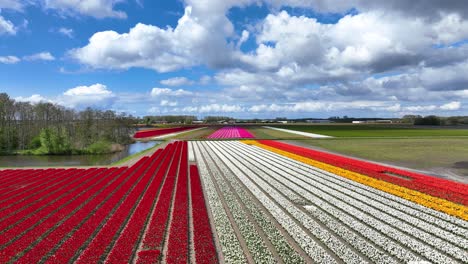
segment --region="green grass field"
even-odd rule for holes
[[[274,126],[276,127],[293,130],[327,135],[337,137],[468,137],[468,129],[459,129],[439,127],[437,128],[431,127],[429,128],[413,126],[393,125],[378,125],[356,124],[343,124],[323,125],[317,124],[319,125],[286,125]]]

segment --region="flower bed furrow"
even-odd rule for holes
[[[3,177],[5,172],[0,170],[0,177],[1,181],[0,185],[0,189],[2,192],[1,197],[8,193],[7,190],[14,190],[20,187],[24,187],[29,186],[34,183],[42,179],[43,173],[50,173],[59,170],[64,170],[62,169],[55,169],[49,168],[43,170],[37,169],[39,170],[33,169],[21,169],[13,170],[9,173],[7,177]]]
[[[230,157],[231,161],[236,163],[239,168],[246,172],[249,171],[248,176],[263,189],[269,193],[276,201],[279,204],[284,208],[298,221],[315,237],[321,241],[325,245],[339,258],[345,260],[349,263],[365,263],[366,261],[353,251],[350,247],[345,244],[337,237],[334,234],[320,226],[320,224],[299,209],[290,201],[285,196],[269,185],[271,182],[271,178],[267,181],[254,173],[253,174],[251,168],[245,165],[243,160],[237,160],[231,155],[236,155],[230,153],[229,156],[225,154],[224,155]],[[228,152],[224,148],[223,154]],[[218,155],[222,155],[220,152]]]
[[[271,218],[265,214],[264,210],[255,204],[254,199],[244,188],[235,175],[231,172],[227,172],[223,174],[229,183],[237,193],[238,197],[243,203],[258,225],[263,231],[278,254],[281,259],[286,263],[305,263],[304,259],[292,248],[284,237],[274,225]],[[223,171],[229,170],[225,164],[215,155],[212,156],[215,162],[220,168],[225,168]]]
[[[43,194],[57,186],[60,186],[73,176],[83,171],[84,170],[70,169],[65,170],[57,170],[53,173],[49,174],[43,173],[41,181],[33,184],[27,188],[22,188],[13,190],[10,192],[4,192],[5,197],[0,203],[0,211],[4,210],[3,209],[22,201],[35,195]]]
[[[202,186],[197,166],[191,164],[190,169],[190,184],[191,192],[192,210],[193,232],[193,237],[196,263],[202,263],[211,264],[218,263],[216,248],[215,246],[207,209],[205,202]]]
[[[92,179],[95,169],[91,169],[85,174],[80,177],[76,177],[72,180],[69,180],[65,187],[61,188],[58,188],[44,196],[33,194],[28,198],[7,208],[1,212],[3,216],[0,221],[0,235],[15,225],[18,224],[30,217],[39,214],[44,215],[54,209],[57,204],[56,203],[71,191],[75,189],[76,187],[81,185]],[[74,174],[70,176],[78,176],[80,175]],[[99,171],[103,173],[103,170]]]
[[[0,242],[3,246],[1,248],[2,253],[0,257],[0,261],[10,261],[10,259],[20,256],[22,251],[24,250],[40,237],[43,234],[53,227],[62,219],[68,216],[87,199],[87,191],[99,186],[99,183],[103,181],[98,177],[104,170],[95,170],[92,175],[92,181],[79,185],[72,191],[52,205],[58,206],[49,214],[43,218],[42,210],[19,225],[17,225],[6,232],[0,237]]]
[[[88,245],[87,241],[90,241],[96,234],[99,230],[106,222],[107,218],[109,218],[123,200],[123,198],[133,187],[140,179],[143,176],[139,173],[144,170],[149,161],[148,157],[144,157],[138,162],[130,168],[125,170],[122,175],[95,198],[94,203],[98,205],[93,210],[91,214],[75,228],[72,232],[68,234],[66,240],[58,248],[56,247],[49,252],[50,258],[46,258],[46,263],[55,263],[60,264],[75,259]]]
[[[188,214],[189,210],[188,189],[188,147],[185,141],[183,145],[181,161],[179,169],[179,172],[174,201],[174,206],[172,214],[172,219],[169,231],[167,255],[165,257],[166,263],[188,263],[189,257],[189,239],[188,235],[189,231],[189,218]]]
[[[217,130],[213,133],[207,137],[208,139],[229,138],[254,138],[254,137],[250,132],[245,129],[244,128],[235,126],[230,126],[232,127],[223,127]]]
[[[2,194],[0,198],[9,190],[17,188],[18,186],[25,187],[30,184],[37,180],[41,178],[42,173],[48,171],[52,171],[53,169],[40,170],[30,169],[22,169],[18,170],[13,170],[9,173],[6,171],[0,171],[0,176],[1,182],[0,187],[0,191]]]
[[[331,191],[331,190],[324,186],[315,186],[314,181],[306,182],[298,180],[302,178],[299,176],[293,178],[289,177],[289,181],[281,176],[274,174],[269,174],[275,179],[281,182],[287,186],[287,188],[291,188],[300,193],[305,197],[311,202],[315,204],[321,204],[321,201],[328,201],[335,206],[343,204],[338,200],[334,198],[339,195],[339,193]],[[398,256],[403,258],[404,261],[411,261],[422,260],[417,258],[415,258],[413,254],[406,252],[406,254],[401,254],[404,252],[400,251]],[[407,246],[410,244],[415,244],[413,245],[424,247],[422,244],[409,237],[407,237],[404,242],[410,241],[403,245]],[[381,225],[388,226],[382,223],[378,219],[368,218],[364,218],[364,221],[362,217],[358,219],[368,224],[369,219],[372,219],[376,225]],[[404,234],[390,228],[386,230],[392,231],[396,234],[392,238],[404,236]],[[355,207],[338,207],[349,213]],[[443,258],[443,256],[431,249],[427,247],[425,249],[432,253]],[[349,199],[349,204],[359,203],[359,201],[353,199]],[[367,215],[364,210],[360,210],[360,214]],[[307,185],[308,192],[300,186],[306,187]],[[331,194],[329,195],[324,191],[321,190],[325,190]],[[320,199],[315,198],[316,194]],[[355,210],[356,212],[359,210]],[[420,253],[423,251],[419,251]]]
[[[336,263],[335,257],[333,257],[313,239],[300,227],[296,223],[283,209],[284,208],[287,212],[290,207],[295,207],[284,198],[283,198],[272,189],[265,185],[260,183],[258,187],[246,174],[250,176],[253,174],[249,169],[239,164],[234,165],[230,160],[223,155],[218,155],[221,159],[241,181],[256,197],[273,215],[276,219],[288,232],[296,241],[301,248],[317,263]],[[264,192],[268,193],[276,202],[272,201]]]
[[[133,256],[139,241],[140,236],[144,229],[151,210],[156,199],[162,182],[166,173],[167,167],[167,159],[172,158],[167,154],[171,153],[170,147],[168,147],[156,158],[153,164],[146,173],[151,175],[155,174],[154,179],[135,210],[123,232],[121,232],[118,239],[112,248],[105,262],[108,263],[128,263],[132,262]]]
[[[177,168],[178,168],[181,156],[181,143],[177,141],[175,153],[172,158],[166,178],[159,197],[150,219],[149,225],[143,238],[142,245],[142,250],[138,252],[138,256],[143,255],[154,254],[159,251],[158,256],[162,255],[165,234],[167,229],[173,194],[175,183],[177,179]],[[141,259],[138,257],[136,262],[140,264]],[[147,253],[144,251],[151,251]]]
[[[246,263],[246,258],[235,232],[225,211],[210,175],[209,169],[202,157],[201,151],[199,148],[199,142],[194,142],[194,149],[197,159],[201,177],[207,197],[208,203],[212,213],[214,223],[221,248],[223,259],[226,263]]]
[[[434,262],[441,263],[453,262],[454,260],[434,249],[434,248],[444,252],[465,262],[467,257],[463,250],[459,249],[456,245],[448,243],[399,220],[385,213],[387,208],[382,208],[378,210],[358,200],[363,198],[356,192],[345,191],[343,188],[335,189],[331,185],[323,186],[318,178],[310,179],[298,174],[296,177],[289,177],[289,181],[295,182],[297,184],[294,188],[300,192],[303,186],[308,186],[307,192],[303,191],[303,196],[307,196],[310,201],[316,201],[311,194],[318,196],[325,201],[329,201],[335,206],[337,206],[349,214],[353,215],[396,240]],[[369,204],[375,205],[377,202],[370,199],[364,199]],[[417,236],[417,240],[410,236]],[[426,245],[431,245],[435,247],[432,248]],[[284,177],[286,178],[289,174],[288,172]],[[417,241],[422,239],[422,243]],[[378,221],[383,218],[384,221]],[[340,200],[335,199],[336,196]]]
[[[107,171],[107,175],[103,175],[103,183],[96,187],[96,193],[89,189],[88,194],[90,200],[85,203],[84,202],[82,207],[68,218],[63,221],[59,226],[52,231],[44,233],[36,244],[33,247],[29,246],[30,250],[25,253],[21,258],[15,261],[22,263],[39,263],[43,257],[48,255],[47,253],[53,248],[57,246],[65,237],[69,233],[85,219],[92,211],[92,210],[98,206],[98,198],[106,189],[111,184],[127,169],[125,168],[121,168],[119,169]]]
[[[152,174],[144,174],[148,167],[152,165],[153,160],[151,159],[149,166],[143,168],[139,174],[143,174],[141,180],[136,184],[117,209],[108,220],[91,242],[83,253],[79,257],[75,263],[94,263],[102,261],[105,259],[106,255],[110,249],[115,238],[123,228],[134,211],[137,204],[147,189],[148,185],[152,180]]]
[[[238,194],[238,195],[253,216],[257,223],[262,229],[270,241],[273,245],[280,256],[285,263],[306,263],[303,259],[289,244],[285,238],[274,225],[271,218],[259,207],[256,204],[253,197],[249,194],[247,192],[238,180],[236,176],[231,173],[225,175],[227,179],[230,183]],[[219,162],[217,166],[225,166],[224,163]]]
[[[205,158],[215,180],[216,184],[220,190],[227,205],[232,215],[239,230],[247,245],[249,251],[252,256],[255,263],[270,263],[274,262],[273,256],[249,219],[246,213],[226,182],[222,177],[222,175],[230,174],[229,169],[225,168],[222,170],[218,169],[216,165],[220,162],[213,161],[217,158],[215,155],[209,155],[209,151],[205,148],[206,144],[201,146],[203,153],[207,154]]]
[[[142,130],[135,133],[134,138],[142,138],[155,137],[168,134],[185,131],[190,130],[196,128],[196,126],[187,126],[185,127],[166,128],[158,129]]]
[[[313,215],[333,232],[334,232],[353,246],[373,261],[381,263],[396,263],[396,261],[361,237],[350,230],[339,222],[327,215],[325,211],[321,211],[318,207]],[[271,177],[265,176],[263,180],[268,179],[269,183],[272,184],[277,181],[275,176],[280,174],[284,177],[290,177],[291,174],[283,174],[278,170],[272,171],[268,169],[268,164],[256,162],[256,158],[251,156],[252,154],[249,149],[237,149],[233,144],[229,144],[227,147],[237,151],[234,153],[238,153],[243,156],[246,161],[250,163],[250,164],[245,165],[252,169],[255,166],[259,168],[263,168],[268,174]],[[284,186],[277,185],[283,194],[284,190],[294,190],[304,197],[309,198],[307,194],[295,188],[290,188],[289,183],[279,180],[278,183]],[[413,258],[411,260],[415,260],[418,258]]]
[[[429,237],[430,243],[433,241],[438,241],[438,247],[445,244],[444,248],[448,249],[454,247],[453,256],[460,256],[463,254],[456,253],[458,247],[465,249],[468,247],[468,241],[464,238],[451,232],[444,230],[437,226],[432,225],[423,220],[414,217],[408,214],[406,208],[394,209],[391,205],[395,202],[389,201],[377,195],[371,197],[363,195],[363,189],[359,188],[355,185],[351,184],[342,185],[341,182],[333,180],[336,176],[330,174],[324,177],[321,173],[314,171],[307,176],[304,169],[302,172],[297,170],[293,170],[291,166],[283,163],[281,158],[268,156],[268,159],[264,159],[260,156],[256,155],[255,158],[263,160],[268,163],[269,166],[276,167],[279,171],[284,170],[288,175],[295,174],[303,176],[307,178],[305,181],[320,182],[337,190],[349,196],[357,198],[357,199],[382,211],[397,217],[398,219],[418,228],[439,237],[440,238]],[[439,239],[444,239],[453,245],[448,245]],[[460,233],[464,233],[462,228],[456,228]],[[427,234],[421,233],[420,237],[427,237]],[[256,150],[252,150],[251,153],[257,153]],[[284,165],[280,167],[276,165]]]
[[[19,212],[10,214],[10,216],[0,222],[1,233],[0,240],[0,250],[13,242],[14,238],[18,238],[23,235],[32,228],[46,220],[56,212],[64,207],[74,198],[79,194],[82,194],[87,186],[86,184],[88,181],[95,182],[99,180],[97,176],[104,171],[102,170],[90,170],[87,174],[82,177],[78,177],[69,187],[69,189],[64,190],[53,197],[53,201],[48,200],[37,203],[35,207],[28,209],[37,209],[35,210],[23,210]]]
[[[260,147],[285,156],[328,171],[341,176],[358,182],[400,197],[420,204],[425,206],[468,221],[468,207],[461,205],[436,197],[425,194],[424,193],[403,187],[377,179],[364,175],[320,162],[282,150],[261,144],[255,141],[249,141],[248,144],[255,145]]]
[[[434,196],[465,205],[468,205],[468,185],[434,177],[390,167],[345,157],[337,155],[295,146],[275,141],[261,140],[260,143],[313,159],[333,165],[337,165],[346,169],[356,172],[368,175],[372,177],[402,186]],[[411,179],[409,180],[403,179],[399,177],[395,177],[388,174],[397,175]]]
[[[343,177],[338,176],[329,172],[297,161],[272,152],[266,151],[256,147],[250,151],[258,154],[258,158],[266,160],[271,166],[279,168],[287,168],[292,174],[299,173],[312,179],[320,178],[337,184],[342,188],[346,189],[351,188],[356,188],[357,192],[371,199],[380,200],[382,203],[405,213],[408,218],[408,214],[417,219],[421,219],[424,224],[432,226],[430,228],[438,228],[436,232],[444,236],[463,236],[468,239],[468,234],[464,231],[468,226],[467,222],[460,219],[420,205],[399,197],[368,186]],[[271,163],[270,159],[276,159],[277,163]]]

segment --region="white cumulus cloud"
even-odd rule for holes
[[[461,102],[455,101],[453,102],[452,102],[445,104],[439,107],[441,108],[439,109],[451,111],[458,110],[461,108]]]
[[[51,61],[55,60],[55,57],[49,52],[41,52],[32,55],[26,56],[22,59],[29,61],[36,61],[40,60],[45,61]]]
[[[176,77],[172,78],[160,81],[161,84],[169,86],[179,86],[188,85],[192,85],[194,82],[185,77]]]
[[[16,101],[23,102],[29,102],[33,104],[36,104],[41,102],[45,102],[54,103],[54,101],[44,97],[38,94],[34,94],[29,97],[24,97],[20,96],[15,98]]]
[[[58,98],[59,103],[65,106],[78,108],[87,107],[106,108],[111,106],[117,98],[117,96],[103,84],[98,83],[88,86],[79,86],[68,90],[63,93],[63,95]]]
[[[99,19],[108,17],[115,18],[126,18],[127,16],[125,12],[116,10],[113,8],[119,3],[124,1],[122,0],[44,0],[44,7],[47,9],[53,9],[59,12],[64,15],[82,15],[91,16]]]
[[[0,56],[0,63],[7,64],[15,64],[21,61],[18,57],[14,56]]]
[[[0,16],[0,35],[14,35],[17,33],[17,29],[14,24],[10,21],[6,19],[2,16]]]
[[[151,91],[151,95],[152,97],[167,96],[172,96],[176,97],[181,96],[187,96],[192,95],[192,92],[186,90],[180,89],[175,90],[168,88],[153,88]]]

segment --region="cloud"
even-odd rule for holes
[[[69,38],[73,38],[74,36],[74,30],[69,28],[62,27],[58,29],[57,32]]]
[[[223,113],[237,113],[242,112],[245,110],[242,106],[238,105],[220,104],[206,104],[208,105],[196,106],[190,106],[182,108],[176,108],[172,109],[173,112],[192,113],[210,114]]]
[[[61,14],[66,16],[73,15],[84,15],[94,17],[99,19],[106,18],[116,18],[123,19],[127,17],[126,13],[122,11],[115,10],[114,7],[119,3],[124,1],[122,0],[60,0],[44,0],[43,4],[46,9],[50,9],[57,10]]]
[[[88,86],[79,86],[70,89],[64,92],[57,100],[60,104],[68,107],[79,108],[87,107],[106,108],[110,107],[116,101],[117,97],[112,91],[107,88],[107,86],[99,83]]]
[[[0,35],[14,35],[17,33],[17,29],[11,21],[7,20],[2,16],[0,16]]]
[[[55,60],[55,57],[49,52],[41,52],[35,54],[23,57],[24,60],[31,61],[36,61],[40,60],[45,61],[51,61]]]
[[[169,106],[173,107],[178,105],[179,104],[175,101],[162,100],[160,103],[161,106]]]
[[[468,37],[468,6],[455,1],[422,0],[410,1],[397,0],[381,1],[353,0],[349,1],[285,0],[230,0],[220,1],[198,0],[185,0],[185,11],[175,27],[161,27],[139,23],[125,32],[107,31],[97,32],[91,36],[87,44],[69,51],[69,55],[78,62],[93,69],[105,69],[124,70],[132,68],[144,68],[162,72],[170,72],[202,66],[213,72],[213,77],[207,76],[195,81],[183,76],[162,80],[160,85],[170,87],[198,84],[205,85],[210,84],[217,85],[217,90],[190,92],[182,89],[154,88],[151,92],[151,102],[168,108],[176,96],[179,107],[174,110],[201,113],[201,109],[222,111],[220,101],[227,106],[238,106],[239,113],[312,113],[344,111],[363,111],[360,113],[398,114],[404,111],[441,111],[457,105],[445,106],[443,102],[465,102],[459,98],[468,98],[468,59],[468,46],[465,42]],[[253,23],[239,25],[238,21],[230,21],[227,15],[230,8],[265,3],[271,13]],[[326,16],[328,12],[339,12],[344,14],[334,23],[325,23],[313,17],[295,15],[283,6],[304,8]],[[354,7],[355,12],[347,12]],[[330,98],[334,98],[336,102],[330,102]]]
[[[441,108],[439,109],[451,111],[458,110],[461,108],[461,103],[457,101],[453,101],[455,102],[452,102],[445,104],[439,107]]]
[[[0,56],[0,63],[7,64],[15,64],[21,61],[18,57],[14,56]]]
[[[192,92],[185,90],[181,89],[175,90],[173,90],[169,88],[153,88],[151,91],[151,95],[152,97],[169,96],[177,97],[180,96],[189,96],[193,94]]]
[[[15,0],[0,0],[0,9],[10,9],[18,11],[20,11],[23,9],[24,5],[25,4],[21,1]]]
[[[16,97],[15,100],[21,102],[29,102],[33,104],[36,104],[41,102],[45,102],[54,103],[54,101],[46,98],[38,94],[33,94],[32,96],[28,97]]]
[[[232,36],[234,32],[232,24],[223,14],[217,14],[207,19],[197,12],[192,12],[192,7],[188,6],[185,10],[185,14],[179,19],[177,27],[163,29],[156,26],[139,23],[127,33],[120,34],[114,31],[97,32],[89,39],[89,43],[84,47],[71,50],[69,53],[71,57],[86,65],[99,69],[128,69],[134,67],[153,69],[159,72],[168,72],[197,65],[204,64],[216,68],[230,65],[232,48],[226,45],[226,36]]]
[[[192,85],[194,82],[190,80],[185,77],[174,77],[176,78],[172,78],[160,81],[161,84],[169,86],[179,86],[188,85]]]

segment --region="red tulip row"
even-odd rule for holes
[[[189,221],[188,180],[188,148],[187,143],[185,143],[182,150],[182,159],[180,164],[174,202],[172,214],[172,218],[168,241],[168,250],[166,258],[166,263],[188,263],[189,237]]]
[[[218,263],[216,251],[213,241],[213,236],[209,220],[200,178],[197,167],[193,164],[190,168],[190,175],[191,197],[192,203],[193,225],[193,235],[195,254],[195,259],[197,263]]]
[[[23,184],[31,183],[34,179],[40,177],[41,173],[45,173],[44,172],[43,170],[25,169],[27,170],[6,170],[2,172],[2,179],[1,177],[2,184],[0,184],[0,191],[2,191],[2,193],[6,190],[10,189],[15,188],[22,185]],[[55,169],[48,169],[49,171],[53,171]]]
[[[59,245],[62,240],[82,223],[86,217],[88,217],[95,208],[99,207],[99,203],[102,199],[97,198],[99,195],[104,196],[105,194],[101,191],[93,198],[91,197],[87,203],[81,207],[73,214],[69,216],[66,220],[64,219],[63,223],[51,231],[45,238],[41,240],[30,250],[24,253],[24,254],[17,262],[32,263],[37,263],[53,249]],[[109,186],[113,185],[119,177],[127,168],[120,168],[111,173],[105,179],[112,183],[102,189],[109,189]],[[60,259],[56,253],[55,260]],[[77,242],[78,238],[73,241]]]
[[[121,168],[78,169],[14,170],[0,171],[0,185],[7,187],[20,183],[26,184],[23,188],[11,187],[10,192],[15,198],[4,197],[5,208],[0,207],[0,263],[45,263],[95,263],[99,262],[114,263],[158,263],[162,261],[169,263],[189,263],[190,250],[194,249],[197,263],[217,263],[217,256],[197,168],[193,165],[188,172],[188,147],[186,142],[177,142],[168,145],[164,150],[159,150],[149,158],[144,157],[130,168],[125,167]],[[193,230],[191,230],[190,220],[193,220]],[[194,240],[189,239],[193,234]]]
[[[13,228],[9,229],[0,236],[0,243],[1,247],[0,262],[2,263],[10,260],[15,257],[17,253],[27,249],[30,245],[35,243],[44,233],[48,231],[70,214],[85,201],[89,192],[94,188],[100,188],[100,183],[105,182],[99,177],[95,177],[103,171],[101,170],[98,171],[94,170],[91,175],[93,175],[90,184],[85,184],[77,183],[70,192],[38,212],[32,215],[20,223],[13,225]],[[30,211],[23,211],[19,214],[26,214]]]
[[[309,158],[353,171],[408,188],[464,205],[468,205],[468,185],[422,174],[364,161],[345,157],[329,153],[291,145],[280,142],[267,140],[258,141],[263,144]]]
[[[119,238],[113,247],[106,261],[109,263],[130,263],[135,252],[137,251],[141,237],[145,230],[146,225],[157,197],[158,192],[166,174],[168,165],[171,159],[174,158],[175,150],[174,145],[171,145],[163,151],[151,168],[147,172],[147,174],[155,174],[155,177],[151,183],[130,219],[125,229],[120,234]]]
[[[150,220],[147,231],[143,239],[142,249],[138,253],[137,263],[156,263],[161,255],[163,250],[164,239],[169,222],[169,218],[173,194],[176,180],[177,180],[177,171],[180,161],[180,156],[176,155],[177,158],[173,159],[159,197]],[[181,152],[181,148],[177,148],[177,153]],[[184,142],[185,146],[188,143]],[[153,258],[153,261],[148,261]]]
[[[52,216],[56,211],[62,208],[73,198],[77,195],[80,194],[87,185],[79,180],[75,180],[70,186],[70,189],[57,192],[50,196],[46,199],[31,206],[25,208],[21,207],[17,208],[16,206],[10,207],[2,211],[2,216],[0,223],[0,232],[1,234],[0,239],[1,249],[9,241],[18,236],[18,230],[26,230],[33,227],[39,223],[36,222],[42,219]],[[91,174],[89,173],[82,178],[85,182],[89,180],[97,180],[96,175],[97,177],[100,172],[92,170]],[[37,219],[37,221],[31,221],[35,219]]]
[[[151,160],[147,158],[143,158],[136,164],[129,169],[124,170],[121,176],[104,190],[97,195],[90,204],[91,212],[88,216],[84,217],[74,230],[68,234],[69,239],[65,240],[65,242],[56,246],[56,250],[49,253],[51,257],[47,259],[47,263],[64,263],[76,259],[79,255],[79,253],[87,248],[89,243],[113,213],[119,206],[124,198],[140,179],[142,175],[138,173],[148,165]],[[95,209],[91,207],[95,205]]]
[[[62,182],[73,174],[79,171],[81,172],[83,170],[72,169],[66,170],[60,169],[52,172],[48,172],[46,171],[40,174],[41,178],[37,181],[32,181],[27,183],[13,184],[10,185],[9,191],[4,191],[0,196],[0,202],[2,203],[6,202],[10,200],[18,201],[18,196],[22,194],[26,194],[30,195],[32,194],[36,194],[35,190],[39,190],[43,192],[48,189],[57,185],[62,187]]]
[[[134,136],[134,138],[144,138],[155,137],[165,135],[167,134],[180,132],[196,128],[193,126],[186,126],[184,127],[176,127],[172,128],[154,129],[137,131]]]

